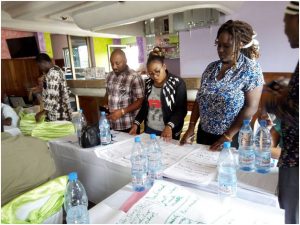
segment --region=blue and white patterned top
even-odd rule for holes
[[[220,71],[222,64],[220,60],[214,62],[208,65],[202,76],[201,83],[201,87],[198,92],[196,98],[199,105],[200,121],[201,128],[205,131],[217,135],[222,135],[231,125],[244,105],[245,99],[245,93],[252,90],[256,87],[264,84],[263,74],[260,66],[257,62],[248,58],[241,53],[237,62],[236,68],[232,68],[226,71],[224,76],[219,82],[216,78]]]

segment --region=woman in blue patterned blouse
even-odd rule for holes
[[[201,87],[198,92],[196,98],[193,108],[188,130],[181,140],[181,144],[185,143],[194,136],[195,124],[200,116],[200,120],[197,133],[197,143],[202,144],[211,145],[210,150],[219,150],[225,141],[233,141],[232,146],[237,147],[237,134],[241,126],[244,119],[250,119],[257,111],[264,82],[261,67],[254,59],[258,57],[258,43],[254,38],[256,34],[248,23],[241,21],[235,21],[229,20],[219,28],[215,42],[220,60],[213,62],[208,65],[201,78]]]

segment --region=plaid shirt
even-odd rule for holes
[[[46,121],[66,120],[71,121],[72,115],[72,111],[70,106],[69,97],[69,93],[63,71],[59,67],[55,66],[50,69],[45,77],[44,88],[43,87],[42,97],[44,105],[44,109],[46,110]]]
[[[117,75],[112,71],[108,75],[106,83],[106,87],[108,95],[108,105],[110,110],[113,111],[119,109],[125,108],[132,104],[138,99],[144,97],[144,83],[141,77],[134,70],[127,68],[121,74]],[[115,130],[125,130],[131,128],[135,118],[139,110],[127,113],[119,119],[115,121],[110,121],[111,128]]]

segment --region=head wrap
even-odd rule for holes
[[[243,48],[248,48],[252,46],[253,45],[259,46],[259,41],[254,38],[258,35],[254,32],[254,35],[252,36],[252,40],[247,44],[242,47]]]
[[[299,2],[297,1],[293,1],[289,2],[285,10],[285,14],[294,15],[299,15]]]

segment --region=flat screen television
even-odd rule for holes
[[[11,57],[12,58],[19,58],[36,56],[39,52],[38,46],[37,45],[36,38],[33,36],[31,37],[16,38],[10,39],[6,39],[6,40]]]

